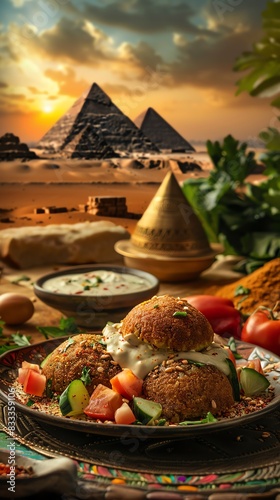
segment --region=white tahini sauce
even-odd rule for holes
[[[143,379],[152,369],[163,361],[171,358],[175,360],[180,359],[185,359],[201,363],[214,365],[227,376],[231,372],[225,358],[228,358],[227,351],[218,344],[213,342],[210,346],[200,352],[192,351],[184,351],[176,353],[162,349],[156,349],[144,342],[140,340],[133,334],[127,335],[124,339],[120,333],[120,329],[121,323],[115,324],[107,324],[103,331],[103,336],[107,346],[107,350],[118,364],[123,368],[129,368],[139,377]]]
[[[146,279],[132,274],[120,273],[101,269],[85,273],[67,274],[48,279],[44,282],[43,287],[46,290],[54,293],[72,295],[78,295],[97,296],[127,294],[137,291],[145,290],[150,287],[150,282]]]

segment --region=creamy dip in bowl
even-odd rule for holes
[[[90,328],[103,328],[108,321],[116,322],[121,321],[130,309],[139,303],[150,298],[157,293],[159,286],[159,280],[151,274],[131,268],[120,266],[91,265],[86,267],[78,266],[46,275],[38,279],[34,285],[34,291],[37,297],[49,306],[59,310],[67,317],[73,317],[78,325]]]

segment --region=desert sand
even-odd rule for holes
[[[133,230],[138,216],[143,214],[169,169],[172,169],[179,183],[191,176],[208,175],[211,168],[211,162],[204,152],[188,155],[163,155],[151,158],[137,158],[115,159],[103,161],[81,160],[64,160],[60,158],[47,158],[25,162],[20,160],[0,162],[0,230],[9,227],[66,223],[100,220],[100,216],[96,216],[79,210],[79,205],[86,204],[89,196],[125,196],[129,218],[114,218],[110,220],[125,227],[129,232]],[[178,162],[183,163],[195,162],[202,170],[182,173]],[[35,213],[36,209],[44,207],[51,207],[66,208],[65,212],[48,214]],[[143,167],[139,169],[139,161]]]
[[[152,160],[161,161],[157,167],[151,168],[150,159],[141,160],[144,168],[136,168],[138,162],[135,158],[104,161],[80,160],[64,160],[56,158],[48,158],[23,162],[19,160],[7,162],[0,162],[0,231],[9,227],[44,226],[50,224],[74,223],[88,221],[106,220],[106,218],[90,214],[79,210],[79,204],[86,204],[89,196],[125,196],[129,216],[125,218],[110,217],[109,220],[124,227],[128,232],[132,233],[139,217],[145,211],[167,173],[171,168],[180,184],[189,177],[208,176],[212,165],[206,153],[194,153],[189,155],[161,156]],[[38,277],[52,270],[43,268],[27,269],[30,280],[14,284],[14,280],[22,276],[22,270],[8,268],[6,264],[2,263],[0,286],[0,293],[8,292],[25,293],[35,304],[35,315],[26,325],[21,326],[21,332],[32,333],[32,341],[42,341],[42,335],[38,333],[36,325],[57,325],[61,316],[60,312],[46,306],[34,297],[32,284]],[[232,271],[232,262],[227,260],[220,270],[219,262],[204,273],[196,282],[182,283],[161,284],[160,293],[169,293],[175,296],[183,296],[206,289],[210,286],[231,282],[240,276]],[[201,171],[191,171],[184,173],[180,170],[178,162],[194,162],[201,167]],[[64,207],[66,211],[59,213],[35,213],[37,208],[50,207]],[[16,329],[12,327],[6,329],[8,333],[13,333]]]

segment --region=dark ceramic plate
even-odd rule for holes
[[[280,358],[268,351],[249,344],[238,342],[237,347],[239,353],[243,358],[247,359],[252,356],[260,358],[263,364],[274,364],[274,370],[267,374],[268,379],[275,390],[274,397],[264,408],[249,414],[240,417],[226,418],[213,423],[200,424],[196,424],[185,426],[166,426],[122,425],[97,423],[70,418],[50,415],[27,406],[15,400],[15,407],[21,412],[37,420],[59,428],[60,427],[75,431],[112,436],[119,436],[122,438],[126,438],[130,436],[136,436],[143,439],[174,438],[189,436],[201,435],[209,432],[223,430],[255,420],[272,411],[278,407],[280,403]],[[13,350],[3,354],[0,358],[0,397],[4,402],[8,401],[11,394],[11,387],[17,376],[17,371],[23,360],[40,364],[43,359],[68,337],[63,337],[58,339],[46,341],[26,347]]]
[[[31,495],[39,494],[40,492],[47,491],[54,493],[70,493],[75,490],[77,475],[77,471],[75,463],[69,458],[60,457],[47,460],[37,460],[25,457],[17,453],[13,456],[8,450],[0,449],[0,462],[7,464],[21,466],[27,468],[31,467],[34,473],[30,476],[24,477],[16,476],[15,479],[10,478],[10,482],[7,482],[7,476],[0,476],[0,494],[1,498],[19,498]]]

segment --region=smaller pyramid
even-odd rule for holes
[[[169,123],[156,112],[153,108],[149,107],[148,109],[136,118],[134,122],[146,136],[148,136],[153,143],[162,151],[167,150],[176,153],[194,152],[195,150],[191,144],[182,137]]]

